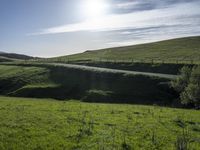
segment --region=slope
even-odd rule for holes
[[[83,53],[55,58],[51,59],[52,61],[59,60],[63,62],[66,61],[70,61],[91,60],[113,60],[117,61],[124,60],[156,60],[160,60],[168,62],[172,61],[176,62],[179,61],[200,62],[200,36],[196,36],[198,37],[188,37],[182,38],[163,41],[145,44],[136,45],[123,47],[109,48],[100,50],[92,51],[86,51]]]
[[[33,58],[33,57],[21,54],[11,53],[0,52],[0,57],[3,58],[8,58],[6,59],[11,61],[14,60],[28,60]]]
[[[67,66],[58,64],[54,65],[50,64],[49,65],[45,64],[29,64],[28,66],[0,65],[0,95],[4,95],[26,97],[50,98],[63,99],[67,99],[71,98],[80,99],[86,101],[122,103],[129,103],[152,104],[172,104],[173,99],[175,98],[172,90],[169,88],[168,83],[171,79],[171,75],[169,78],[165,76],[157,76],[149,74],[134,73],[126,71],[117,71],[113,69],[101,69],[93,67],[86,68],[84,67]]]

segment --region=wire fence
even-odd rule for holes
[[[44,59],[33,59],[30,61],[39,62],[49,62],[66,63],[142,63],[159,64],[187,64],[196,65],[200,65],[200,60],[184,59],[185,60],[172,59],[168,59],[164,60],[160,59],[86,59],[78,60],[58,58],[46,58]]]

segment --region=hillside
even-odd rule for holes
[[[23,97],[51,98],[62,99],[67,99],[71,98],[76,99],[80,99],[84,101],[96,102],[131,103],[150,104],[173,105],[173,100],[175,97],[173,91],[169,88],[167,83],[171,80],[171,77],[167,78],[161,75],[160,77],[153,74],[144,74],[124,72],[114,71],[108,71],[108,69],[99,69],[93,68],[89,69],[70,66],[52,65],[35,65],[31,64],[27,66],[4,65],[0,65],[0,95],[16,96]]]
[[[0,57],[0,62],[10,62],[16,60],[16,59],[9,58],[1,56]],[[1,54],[0,53],[0,55],[1,55]]]
[[[6,58],[6,59],[11,61],[14,60],[28,60],[33,58],[33,57],[21,54],[11,53],[0,52],[0,60],[4,60],[1,58]]]
[[[72,55],[55,58],[52,60],[69,61],[91,60],[103,60],[107,61],[114,60],[114,61],[129,60],[151,61],[152,59],[156,61],[157,60],[168,62],[172,62],[176,63],[178,61],[185,61],[189,63],[194,62],[200,62],[200,36],[196,36],[198,37],[190,37],[175,39],[157,42],[145,44],[136,45],[123,47],[110,48],[106,49],[91,51],[87,51],[83,53]]]

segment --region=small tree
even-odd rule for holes
[[[189,82],[189,81],[191,74],[192,69],[189,67],[184,66],[180,71],[180,76],[175,79],[177,80],[172,81],[172,86],[176,91],[181,93],[182,92],[184,91]]]
[[[191,69],[188,67],[184,67],[181,69],[181,73],[179,77],[174,81],[172,83],[172,88],[173,86],[175,90],[180,93],[180,95],[181,103],[185,105],[193,105],[197,108],[199,108],[200,106],[200,66],[196,67],[193,67],[193,69]]]
[[[200,105],[200,87],[196,84],[189,84],[186,88],[181,94],[180,96],[181,100],[182,103],[185,104],[194,104],[195,107],[199,107]]]
[[[196,107],[200,107],[200,66],[196,67],[195,66],[192,70],[190,77],[189,82],[187,86],[183,92],[181,93],[180,97],[183,104],[192,104]]]

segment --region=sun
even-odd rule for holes
[[[108,4],[104,1],[106,0],[85,0],[83,4],[83,11],[85,16],[91,18],[101,17],[101,16],[105,15],[108,8]]]

